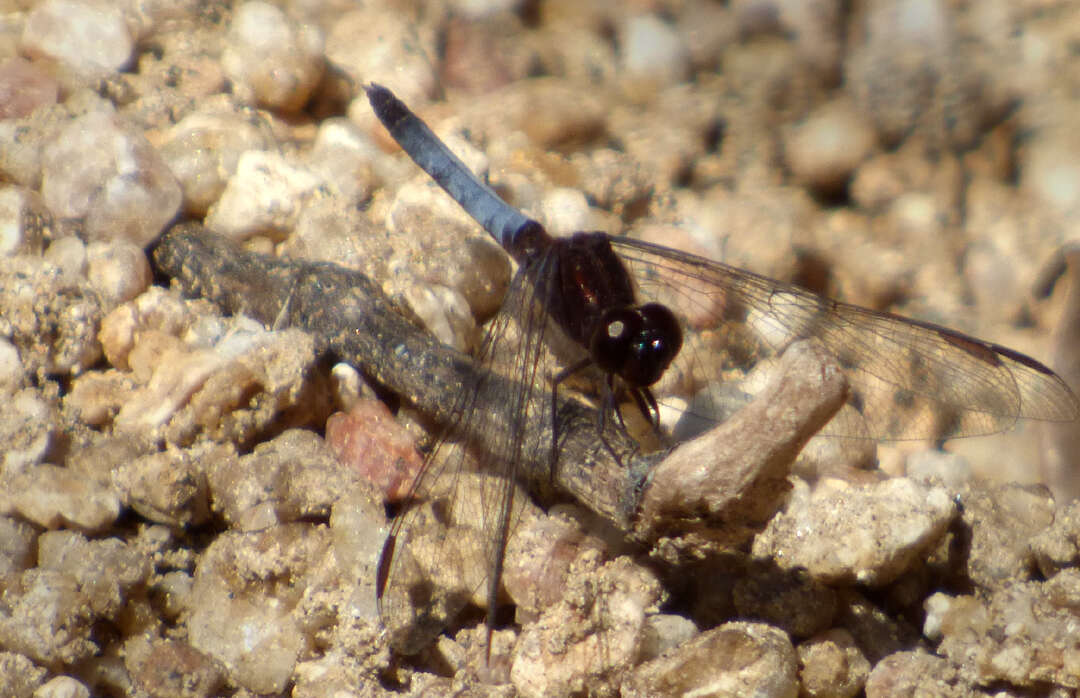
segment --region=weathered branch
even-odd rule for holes
[[[845,385],[840,371],[809,345],[794,345],[780,362],[780,376],[757,399],[724,424],[675,449],[659,466],[660,455],[643,455],[613,420],[606,420],[604,439],[598,438],[595,411],[571,398],[558,404],[561,433],[555,489],[570,495],[620,528],[645,539],[717,523],[738,524],[732,529],[752,528],[764,521],[776,506],[789,466],[804,444],[844,402]],[[440,423],[451,417],[452,396],[476,382],[480,368],[468,357],[444,345],[415,323],[364,274],[326,263],[281,260],[242,251],[196,225],[180,225],[169,231],[157,245],[153,256],[159,272],[174,279],[186,293],[210,300],[228,313],[242,313],[279,328],[295,327],[313,334],[319,352],[354,365],[370,379],[391,390]],[[550,424],[546,391],[536,391],[541,397],[529,407],[539,446],[522,465],[522,477],[540,491],[550,487]]]

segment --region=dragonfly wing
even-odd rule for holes
[[[615,237],[613,242],[633,274],[643,297],[668,304],[699,337],[689,343],[691,350],[676,368],[684,373],[683,381],[697,388],[715,378],[724,367],[746,366],[779,353],[795,340],[813,338],[832,354],[846,373],[851,391],[848,407],[821,432],[826,435],[883,439],[941,439],[994,433],[1008,429],[1020,418],[1059,421],[1075,421],[1080,411],[1076,397],[1057,375],[1035,360],[1004,347],[934,325],[823,298],[804,289],[703,258],[635,240]],[[702,351],[727,353],[725,358],[696,356]]]
[[[470,603],[487,608],[489,630],[493,625],[506,544],[520,514],[523,497],[516,481],[522,459],[537,450],[543,428],[550,430],[543,345],[547,318],[524,271],[518,273],[500,310],[492,320],[475,360],[483,368],[474,384],[464,386],[455,399],[454,416],[432,450],[413,485],[404,511],[394,520],[380,562],[377,592],[381,617],[395,648],[403,654],[412,654],[429,644]]]

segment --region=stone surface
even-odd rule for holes
[[[1030,354],[1076,380],[1073,279],[1048,262],[1077,234],[1080,191],[1075,7],[1061,0],[1021,9],[1004,2],[743,0],[640,4],[460,0],[439,4],[134,2],[51,0],[6,5],[0,21],[0,467],[0,695],[208,695],[287,691],[296,696],[603,691],[658,695],[681,681],[717,675],[721,692],[790,695],[885,695],[1066,695],[1076,690],[1077,516],[1071,424],[1062,426],[1047,458],[1037,425],[944,444],[814,439],[758,504],[783,505],[792,471],[799,479],[780,518],[709,515],[714,500],[739,488],[673,493],[679,525],[633,541],[572,503],[524,509],[509,545],[489,663],[483,579],[490,568],[470,497],[501,490],[498,480],[463,476],[456,520],[409,548],[421,564],[468,571],[462,610],[405,660],[391,650],[375,599],[387,520],[386,490],[404,490],[409,474],[378,490],[352,467],[392,473],[394,459],[430,447],[441,428],[361,367],[330,369],[347,357],[324,355],[325,341],[243,318],[258,288],[226,312],[180,294],[146,272],[147,249],[178,212],[273,256],[341,264],[364,273],[447,344],[473,352],[503,300],[514,266],[387,138],[359,87],[371,80],[389,85],[501,195],[560,234],[582,229],[630,235],[809,287],[850,302],[945,325]],[[655,387],[666,426],[686,407],[742,408],[770,371],[747,373],[733,308],[718,297],[725,321],[698,333],[721,310],[694,308],[688,341],[726,386],[689,384],[676,369]],[[745,416],[735,439],[698,449],[710,458],[736,442],[760,456],[774,416]],[[357,423],[355,409],[378,398],[393,416],[396,436],[379,420]],[[429,569],[432,599],[448,598],[462,582]],[[760,560],[724,547],[757,534]],[[1058,499],[1031,485],[1044,476]],[[772,408],[799,412],[786,398]]]
[[[4,334],[17,348],[24,367],[29,374],[79,374],[100,358],[101,347],[96,336],[102,313],[100,302],[86,280],[69,278],[60,268],[35,257],[2,257],[0,261],[0,323]]]
[[[280,154],[250,149],[240,155],[235,172],[229,179],[219,199],[211,206],[206,219],[206,225],[216,232],[241,241],[255,235],[282,237],[292,230],[305,200],[316,195],[321,182],[319,177],[307,170],[290,163]]]
[[[321,33],[316,26],[289,17],[277,6],[266,2],[250,1],[238,6],[232,18],[225,51],[221,59],[226,75],[232,80],[239,97],[266,107],[292,112],[302,109],[322,75],[323,65]]]
[[[848,101],[838,101],[823,105],[790,131],[785,141],[785,155],[795,177],[810,189],[827,195],[842,190],[854,171],[869,154],[875,143],[875,134],[860,112]]]
[[[221,195],[229,179],[236,171],[240,157],[245,151],[265,149],[270,145],[268,135],[258,122],[231,101],[209,101],[199,110],[189,114],[169,130],[161,147],[161,155],[177,179],[183,191],[183,208],[189,214],[202,216]]]
[[[29,116],[37,107],[56,103],[58,95],[58,83],[45,71],[22,58],[9,58],[0,65],[0,119],[9,119]]]
[[[135,636],[126,643],[124,649],[125,665],[137,687],[150,694],[182,695],[200,698],[216,695],[222,688],[226,678],[221,666],[186,643],[174,640],[150,640],[143,636]]]
[[[985,600],[968,595],[949,600],[939,612],[942,637],[938,652],[958,666],[960,675],[973,683],[988,686],[1000,681],[1019,687],[1032,687],[1049,684],[1072,689],[1080,688],[1080,640],[1075,631],[1075,610],[1080,594],[1080,575],[1069,569],[1042,583],[1020,583],[995,591]]]
[[[26,656],[40,664],[66,663],[70,664],[92,657],[99,648],[91,639],[91,628],[94,618],[87,599],[82,593],[75,578],[58,571],[34,568],[23,573],[6,589],[5,612],[0,617],[0,644],[9,650]]]
[[[806,486],[796,489],[786,511],[772,520],[764,533],[755,539],[753,550],[755,557],[776,559],[785,569],[804,567],[813,577],[826,582],[856,582],[872,585],[882,585],[893,581],[942,536],[956,512],[955,504],[944,489],[921,486],[910,480],[898,478],[871,485],[853,486],[835,480],[823,481],[812,494]]]
[[[43,683],[47,673],[44,668],[37,666],[24,655],[3,650],[0,654],[0,690],[14,698],[31,698],[38,687]]]
[[[1025,487],[1013,484],[1004,484],[965,496],[961,516],[971,529],[970,550],[967,562],[969,578],[981,587],[991,589],[1029,578],[1034,566],[1030,544],[1032,537],[1047,528],[1054,521],[1054,503],[1049,493],[1043,487]]]
[[[45,56],[66,62],[77,72],[95,76],[122,68],[131,59],[133,44],[122,10],[117,6],[93,0],[47,0],[36,6],[27,18],[22,37],[22,44],[31,56]]]
[[[397,502],[405,498],[423,464],[423,459],[416,450],[412,436],[396,422],[384,404],[376,400],[360,400],[347,412],[338,412],[328,417],[325,428],[327,445],[341,464],[374,483],[388,502]]]
[[[1031,551],[1041,573],[1048,577],[1066,568],[1080,566],[1080,501],[1074,501],[1057,509],[1053,523],[1041,531],[1030,540]]]
[[[5,491],[0,507],[5,511],[13,511],[30,521],[45,528],[55,528],[66,526],[89,532],[101,531],[116,520],[120,513],[120,500],[115,491],[69,469],[47,464],[27,468],[16,474],[6,478]]]
[[[703,694],[726,696],[745,695],[792,698],[799,694],[797,674],[797,656],[787,636],[775,628],[765,625],[742,622],[733,622],[705,632],[639,667],[620,687],[624,696],[641,696]]]
[[[116,241],[109,243],[93,243],[87,247],[87,276],[92,287],[96,290],[103,301],[106,310],[132,299],[147,289],[151,281],[151,270],[145,254],[138,246],[126,241]]]
[[[628,558],[619,558],[603,566],[597,565],[596,555],[585,555],[570,571],[562,599],[542,613],[536,623],[526,627],[515,647],[509,679],[521,694],[531,696],[574,693],[589,687],[596,689],[610,684],[621,668],[638,657],[646,632],[646,613],[655,612],[660,590],[656,578],[644,568],[633,564]]]
[[[855,644],[854,639],[846,630],[832,629],[812,637],[796,647],[799,659],[800,668],[801,694],[813,698],[851,698],[861,691],[867,680],[871,667],[869,662]]]
[[[0,254],[6,255],[23,254],[40,254],[44,247],[44,235],[51,222],[51,217],[40,195],[32,190],[11,185],[0,187]]]
[[[956,668],[945,660],[924,651],[897,652],[885,658],[875,666],[866,683],[866,692],[868,696],[887,698],[924,694],[951,698],[965,696],[978,695],[974,686],[960,678]]]
[[[219,458],[212,464],[208,477],[215,512],[234,526],[244,530],[258,530],[274,524],[307,519],[328,517],[336,501],[353,493],[360,477],[334,458],[330,449],[318,436],[306,430],[288,430],[271,441],[259,445],[250,455]]]
[[[124,239],[142,248],[155,238],[177,213],[182,197],[181,189],[171,171],[145,137],[106,111],[92,111],[72,120],[44,150],[42,158],[42,192],[47,205],[55,217],[81,218],[89,238],[103,240]]]
[[[256,693],[275,693],[284,690],[301,651],[315,629],[304,616],[305,597],[316,592],[317,587],[336,582],[336,568],[329,558],[329,531],[324,527],[305,524],[290,524],[248,534],[233,533],[219,537],[206,553],[196,571],[192,593],[193,612],[187,624],[192,647],[224,665],[230,679]]]
[[[27,388],[11,395],[0,423],[0,438],[6,446],[0,463],[0,477],[9,478],[23,472],[44,461],[49,448],[54,445],[57,431],[57,417],[54,407],[37,391]]]
[[[837,596],[833,589],[796,570],[789,571],[777,568],[771,564],[753,564],[735,581],[732,591],[732,600],[738,616],[767,622],[782,629],[794,638],[807,638],[824,630],[831,625],[837,608]]]

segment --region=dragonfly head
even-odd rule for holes
[[[677,319],[667,307],[657,303],[649,303],[636,308],[630,307],[611,309],[604,313],[592,337],[590,348],[592,358],[601,369],[619,376],[635,387],[648,387],[659,379],[678,353],[682,344],[682,332]]]

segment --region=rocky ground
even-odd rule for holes
[[[425,336],[468,352],[499,305],[513,271],[506,257],[398,151],[377,122],[359,86],[372,81],[391,87],[504,196],[557,233],[594,229],[660,242],[866,306],[948,326],[1033,355],[1080,384],[1080,232],[1079,4],[1049,1],[957,3],[929,0],[575,3],[121,2],[0,3],[0,451],[0,695],[380,695],[387,693],[534,695],[1074,695],[1080,686],[1080,426],[1023,422],[1009,433],[948,442],[944,453],[923,442],[859,445],[871,468],[821,466],[829,447],[781,465],[782,487],[733,489],[731,505],[769,513],[757,526],[731,519],[704,493],[696,527],[672,533],[568,500],[541,508],[521,492],[506,564],[505,613],[487,651],[482,611],[472,608],[414,657],[393,653],[373,600],[377,560],[388,526],[383,500],[402,496],[451,394],[424,401],[383,372],[409,358],[430,359]],[[732,419],[715,453],[734,443],[765,454],[775,414],[793,415],[789,445],[839,386],[824,380],[832,361],[801,350],[783,358],[790,375]],[[426,329],[410,336],[372,331],[382,358],[353,358],[328,328],[350,295],[330,296],[333,274],[314,263],[333,262],[370,281],[370,293]],[[229,241],[229,247],[169,247],[160,239],[178,221],[183,233]],[[476,525],[462,520],[438,560],[467,559]],[[462,475],[461,493],[490,490],[491,475]],[[310,277],[331,303],[309,306]]]

